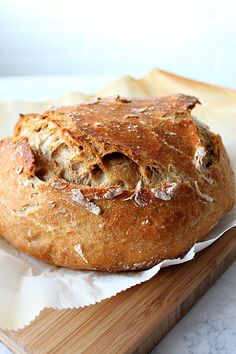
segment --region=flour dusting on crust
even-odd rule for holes
[[[81,205],[83,205],[92,213],[96,215],[100,215],[101,214],[101,210],[99,206],[98,206],[92,202],[87,200],[84,196],[80,189],[73,189],[71,190],[72,196],[72,200],[77,203]]]
[[[103,198],[107,199],[111,199],[122,194],[123,193],[123,189],[120,187],[116,188],[114,188],[107,191],[103,196]]]
[[[203,164],[203,160],[207,153],[205,148],[202,145],[200,148],[199,146],[196,150],[193,161],[194,164],[196,169],[200,172],[201,172],[201,169]]]
[[[177,189],[178,185],[178,184],[174,182],[170,184],[169,183],[168,187],[162,189],[152,188],[151,191],[154,195],[157,198],[166,201],[170,201],[172,198],[174,191]]]
[[[211,197],[201,192],[198,185],[197,181],[193,182],[195,183],[195,186],[197,194],[203,199],[204,199],[209,202],[211,203],[214,202],[214,199]]]
[[[84,262],[88,264],[89,263],[85,257],[84,257],[82,248],[80,244],[76,244],[78,245],[74,246],[74,251],[75,249],[76,253],[78,253],[81,258],[82,258]]]
[[[135,188],[135,192],[129,197],[123,200],[125,201],[130,200],[134,200],[135,204],[142,207],[147,205],[147,203],[142,197],[142,183],[143,183],[140,179],[137,184]]]
[[[55,189],[61,190],[66,188],[68,184],[63,181],[57,180],[59,181],[55,180],[52,180],[54,181],[50,181],[50,185]]]

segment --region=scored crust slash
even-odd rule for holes
[[[228,157],[219,135],[212,133],[207,126],[191,116],[191,111],[199,101],[194,97],[182,95],[140,99],[120,98],[97,98],[79,105],[49,110],[42,114],[33,114],[21,115],[14,132],[14,137],[3,139],[0,143],[0,234],[18,249],[41,260],[52,264],[79,269],[110,271],[122,271],[146,269],[165,259],[174,258],[187,252],[195,242],[203,239],[214,224],[233,207],[235,191],[234,178]]]

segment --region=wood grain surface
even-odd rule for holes
[[[198,300],[217,279],[233,262],[236,258],[236,228],[234,228],[207,249],[199,253],[193,261],[184,264],[163,269],[160,273],[150,280],[134,287],[98,304],[83,309],[67,310],[60,310],[46,309],[27,327],[17,332],[9,331],[0,331],[0,339],[15,353],[55,354],[90,353],[147,353],[177,322]]]

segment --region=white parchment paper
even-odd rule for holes
[[[21,328],[28,324],[46,307],[50,307],[62,309],[69,308],[77,308],[94,304],[102,300],[110,297],[135,285],[148,280],[158,273],[160,269],[164,267],[189,261],[194,258],[194,254],[209,246],[225,233],[225,231],[236,226],[236,206],[232,211],[225,216],[214,229],[210,232],[205,241],[195,244],[182,259],[166,260],[146,271],[132,272],[113,274],[90,271],[78,271],[55,267],[43,263],[23,254],[15,249],[4,240],[0,238],[0,328],[16,329]],[[235,169],[236,165],[236,144],[235,117],[228,119],[226,127],[224,119],[217,121],[217,125],[218,131],[225,135],[225,143]],[[22,106],[22,102],[0,103],[0,127],[1,135],[8,133],[10,125],[14,122],[13,113],[15,113],[15,121],[17,118],[16,111],[19,111]],[[133,96],[138,96],[127,80],[125,88],[127,91],[126,95]],[[178,78],[174,77],[172,84],[174,88],[179,82],[180,88],[174,92],[181,92],[181,83],[183,87],[183,84]],[[45,108],[45,103],[41,105],[29,103],[26,105],[38,109]],[[11,111],[10,124],[8,118],[3,119],[4,114],[9,113],[9,106]],[[116,92],[123,94],[122,85],[118,82],[120,86]],[[210,91],[214,94],[214,86]],[[192,82],[192,86],[198,83]],[[158,92],[157,94],[170,92]],[[111,88],[114,90],[115,83]],[[234,109],[236,113],[236,102]],[[171,87],[170,81],[168,86]],[[103,95],[107,95],[106,91]],[[156,280],[158,283],[158,276]]]

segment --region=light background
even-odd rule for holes
[[[45,99],[59,95],[69,91],[80,89],[91,92],[112,79],[127,74],[137,76],[141,76],[153,68],[157,67],[201,80],[236,88],[236,0],[172,0],[141,0],[115,0],[78,1],[68,0],[0,0],[0,77],[0,99],[34,98]],[[235,265],[215,285],[161,342],[154,352],[159,354],[180,353],[187,354],[194,351],[195,354],[210,353],[220,353],[233,354],[235,347],[235,313],[232,308],[235,304]],[[0,342],[0,353],[10,353],[2,347]],[[18,79],[6,76],[31,76]],[[224,309],[224,317],[218,309]],[[67,76],[62,80],[57,76]],[[63,81],[64,89],[59,87]],[[35,80],[35,75],[41,76]],[[42,78],[46,74],[48,78]],[[53,74],[57,77],[52,79]]]
[[[176,1],[164,0],[125,0],[101,0],[97,1],[85,0],[81,1],[67,0],[0,0],[0,76],[13,75],[53,75],[114,76],[118,77],[127,74],[137,76],[141,76],[153,68],[157,67],[201,80],[236,88],[236,0],[180,0]]]

